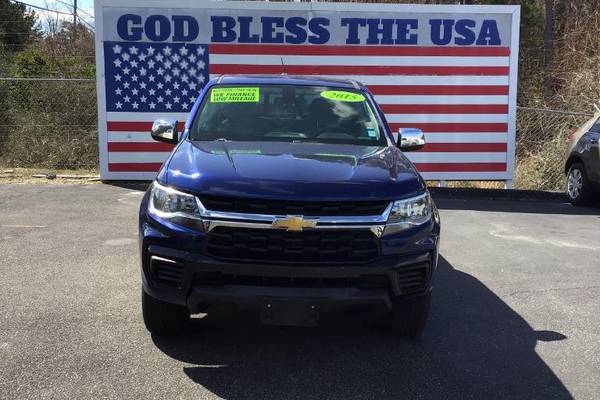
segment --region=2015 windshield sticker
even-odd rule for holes
[[[352,102],[361,102],[365,100],[365,97],[361,94],[352,92],[344,91],[336,91],[330,90],[332,91],[324,91],[320,93],[321,97],[331,100],[337,101]]]
[[[227,103],[250,102],[259,102],[259,87],[229,87],[225,88],[212,88],[211,93],[210,101],[215,103],[218,102]]]

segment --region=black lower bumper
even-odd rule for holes
[[[203,255],[150,244],[146,250],[143,261],[143,281],[145,293],[164,301],[187,306],[192,313],[202,312],[214,304],[231,304],[241,309],[255,309],[268,313],[271,307],[276,307],[281,301],[292,302],[291,307],[298,305],[299,309],[307,308],[307,316],[313,310],[323,311],[351,305],[369,305],[390,308],[395,299],[422,295],[430,290],[432,273],[435,266],[435,254],[429,252],[418,254],[382,258],[372,263],[345,266],[277,265],[223,262]]]
[[[389,292],[383,289],[333,288],[300,288],[226,285],[221,287],[194,286],[188,298],[188,306],[190,310],[201,310],[206,304],[233,304],[242,309],[260,309],[271,301],[279,299],[295,300],[312,304],[324,311],[338,306],[353,305],[377,305],[391,307],[391,300]]]

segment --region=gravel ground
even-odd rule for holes
[[[600,394],[600,334],[598,313],[600,302],[600,209],[573,208],[559,202],[447,198],[436,193],[443,221],[442,256],[436,276],[431,320],[421,342],[415,343],[399,340],[381,331],[367,319],[352,315],[334,316],[315,329],[261,327],[250,315],[237,318],[221,315],[195,319],[189,332],[174,338],[154,338],[145,331],[141,319],[136,213],[142,193],[138,187],[98,185],[0,185],[0,398],[108,398],[349,399],[413,398],[596,399]]]

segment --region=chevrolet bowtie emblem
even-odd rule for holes
[[[317,221],[316,219],[312,219],[306,220],[301,216],[288,216],[284,218],[278,218],[273,221],[273,226],[279,228],[286,228],[287,231],[292,231],[299,232],[306,228],[315,228]]]

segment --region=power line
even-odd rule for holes
[[[13,77],[9,77],[5,78],[0,78],[0,81],[95,81],[95,79],[93,78],[33,78]]]
[[[95,30],[95,27],[84,19],[83,18],[79,18],[79,21],[84,23],[86,25],[92,30]]]
[[[34,5],[20,1],[16,0],[9,0],[15,3],[21,4],[32,8],[38,9],[55,13],[64,15],[68,15],[70,16],[73,14],[65,12],[64,12],[57,10],[47,8]]]
[[[81,13],[85,14],[91,18],[95,18],[94,16],[84,10],[80,7],[77,8],[77,13]],[[71,8],[74,8],[74,5],[60,0],[53,0],[57,3],[58,3],[62,4]]]
[[[91,14],[87,12],[83,9],[80,6],[78,9],[78,12],[80,12],[84,14],[85,14],[91,18],[95,19],[94,15]]]
[[[25,5],[26,6],[38,9],[55,13],[63,15],[74,16],[74,14],[44,7],[42,7],[34,5],[17,0],[9,0],[16,3]],[[79,17],[79,21],[83,22],[86,25],[93,30],[95,30],[95,27],[84,19]],[[73,7],[73,6],[61,1],[56,0],[57,2]],[[80,9],[78,10],[81,11],[93,18],[90,14]]]

